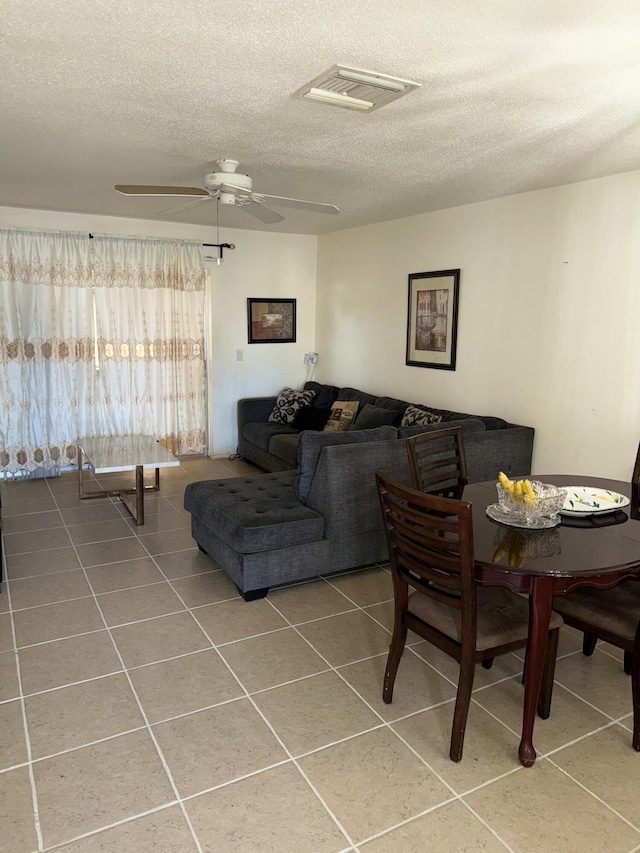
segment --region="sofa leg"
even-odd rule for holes
[[[269,591],[269,587],[255,589],[243,592],[244,591],[240,590],[243,599],[247,602],[263,598],[267,595]]]

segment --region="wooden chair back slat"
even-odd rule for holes
[[[464,487],[467,483],[467,471],[461,427],[452,427],[420,434],[406,439],[406,444],[413,487],[427,493],[450,497],[460,498]]]

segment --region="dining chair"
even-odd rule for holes
[[[466,461],[461,427],[452,427],[423,433],[405,439],[413,488],[432,495],[460,499],[467,481]]]
[[[633,715],[633,729],[632,744],[634,749],[640,751],[640,582],[632,580],[607,590],[581,588],[565,596],[559,596],[554,599],[553,607],[556,612],[560,613],[567,624],[583,632],[583,655],[592,656],[598,638],[623,650],[623,665],[625,673],[631,676]],[[639,514],[640,450],[639,444],[631,480],[631,497],[630,514],[637,518]]]
[[[593,652],[598,638],[624,650],[624,671],[631,676],[633,715],[633,726],[632,745],[635,750],[640,751],[640,581],[632,580],[607,590],[581,588],[565,596],[559,596],[554,599],[553,609],[562,616],[566,624],[584,632],[583,643],[583,653],[589,657]]]
[[[460,762],[476,664],[527,646],[529,610],[527,600],[503,587],[481,587],[475,582],[472,510],[470,502],[430,495],[394,482],[378,471],[376,480],[388,548],[394,588],[394,628],[384,677],[383,696],[384,703],[391,703],[396,676],[409,629],[458,661],[460,668],[449,755],[453,761]],[[538,708],[540,716],[547,717],[550,704],[559,629],[563,619],[552,613],[546,662]]]

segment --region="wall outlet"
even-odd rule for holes
[[[241,349],[237,349],[236,352],[236,361],[240,362],[243,361],[243,350]]]

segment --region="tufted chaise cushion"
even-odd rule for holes
[[[283,547],[283,541],[290,546],[321,540],[324,534],[324,518],[322,514],[300,503],[294,495],[297,472],[290,471],[243,478],[194,482],[186,486],[184,505],[201,523],[212,530],[230,547],[241,554],[255,553]]]

